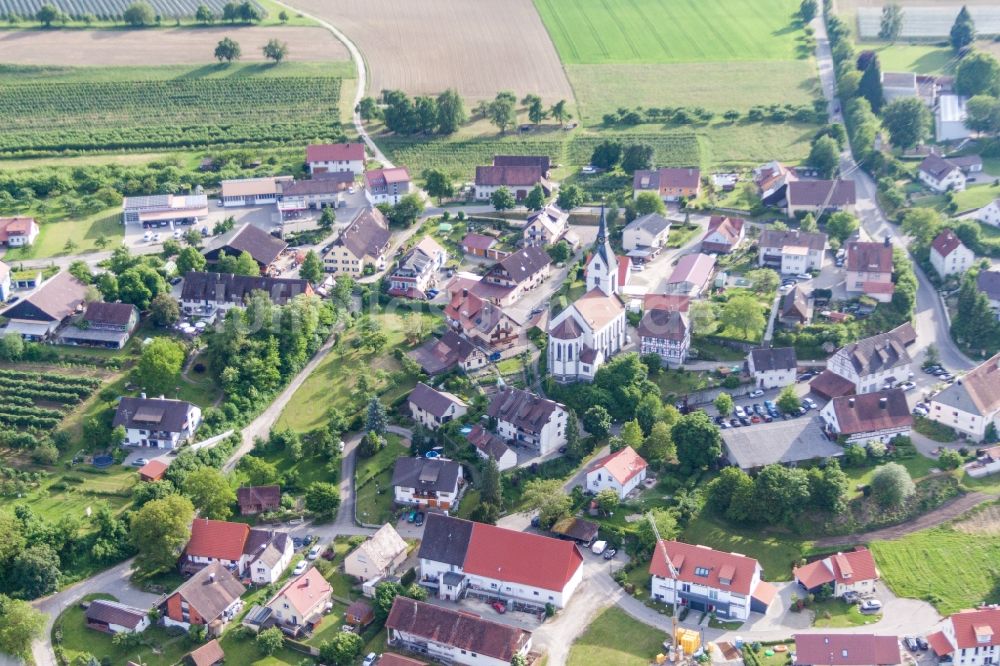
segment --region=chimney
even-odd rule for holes
[[[209,582],[214,584],[216,577],[215,573],[210,573],[209,576]]]
[[[462,293],[463,297],[468,297],[469,293],[468,289],[464,288],[463,287]]]
[[[879,405],[880,409],[886,409],[888,400],[887,397],[881,397],[879,400]]]
[[[853,408],[855,404],[855,399],[854,397],[850,397],[848,400],[848,406],[851,408]]]
[[[891,237],[887,235],[884,239],[884,246],[886,247],[890,247],[891,243]]]

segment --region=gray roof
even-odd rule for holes
[[[419,381],[409,396],[408,401],[424,411],[439,417],[444,416],[450,407],[454,404],[465,406],[464,402],[456,396],[448,392],[438,391],[427,385]]]
[[[82,318],[89,323],[102,325],[105,324],[121,326],[127,326],[130,322],[133,314],[138,315],[138,310],[134,305],[127,303],[117,303],[91,302],[87,306]]]
[[[0,314],[9,319],[18,319],[43,322],[60,321],[77,311],[84,304],[87,287],[68,272],[59,273],[45,282],[31,294]]]
[[[656,213],[651,213],[637,218],[627,225],[624,230],[642,229],[651,234],[656,235],[665,230],[670,228],[671,224],[665,217]]]
[[[456,492],[462,465],[451,460],[405,457],[397,459],[393,469],[392,485],[424,491],[449,492]]]
[[[913,332],[912,325],[904,324],[889,332],[876,335],[847,345],[836,353],[845,356],[859,375],[864,376],[885,370],[903,366],[908,366],[912,360],[906,348]]]
[[[689,326],[686,315],[675,310],[652,309],[646,311],[637,329],[640,338],[646,338],[663,339],[675,341],[683,341],[686,337]]]
[[[87,620],[104,624],[112,624],[135,629],[147,616],[147,611],[110,600],[93,600],[88,606],[85,613]]]
[[[419,364],[424,371],[431,375],[435,375],[449,370],[473,355],[477,350],[476,346],[449,328],[440,339],[433,338],[407,353],[413,359]]]
[[[533,433],[539,433],[550,420],[557,409],[564,407],[558,403],[521,389],[508,387],[494,396],[489,405],[487,412],[490,417],[513,424],[518,429]]]
[[[856,204],[856,193],[854,180],[805,180],[788,182],[786,197],[790,205],[801,205],[835,207]]]
[[[204,301],[228,303],[243,305],[254,291],[264,291],[274,304],[283,305],[297,296],[311,291],[308,281],[301,279],[278,278],[274,277],[237,275],[229,273],[201,272],[189,272],[184,277],[181,295],[181,301]]]
[[[937,154],[930,154],[920,163],[919,170],[932,176],[934,179],[939,180],[955,170],[960,170],[959,166],[951,161]]]
[[[426,521],[418,555],[419,559],[425,559],[460,567],[464,564],[467,549],[471,538],[473,526],[472,522],[436,513],[429,513]]]
[[[344,247],[356,257],[360,259],[366,256],[375,257],[380,257],[388,248],[391,236],[386,219],[379,209],[370,207],[361,210],[355,218],[335,241],[335,245]]]
[[[932,402],[938,403],[973,414],[989,417],[1000,408],[1000,354],[997,354],[970,371],[963,377],[958,379],[951,385],[932,398]]]
[[[227,568],[218,562],[212,562],[194,574],[177,588],[175,593],[181,595],[198,613],[204,619],[209,622],[213,621],[237,599],[244,593],[246,588],[239,582]]]
[[[786,348],[760,348],[751,350],[750,355],[753,361],[753,366],[756,371],[762,371],[796,369],[797,365],[797,361],[794,348],[790,347]]]
[[[990,271],[984,270],[979,272],[977,279],[977,284],[978,290],[984,292],[991,301],[1000,300],[1000,271]]]
[[[827,235],[819,232],[804,232],[797,230],[785,230],[765,229],[761,234],[759,241],[760,248],[782,248],[786,246],[799,247],[807,247],[811,250],[823,251],[827,242]]]
[[[721,431],[728,458],[734,464],[743,469],[752,469],[775,463],[789,463],[821,458],[843,456],[843,448],[825,437],[819,418],[808,417],[757,425],[750,428],[734,428]]]
[[[170,432],[182,432],[189,410],[193,407],[191,403],[174,399],[122,397],[119,402],[112,426],[116,427],[121,425],[129,429],[147,429]]]
[[[530,246],[518,250],[504,258],[497,264],[493,266],[487,274],[487,278],[493,273],[506,273],[513,282],[520,283],[547,267],[551,262],[551,258],[545,250],[538,247]]]
[[[272,236],[265,231],[251,224],[244,224],[225,233],[211,240],[202,253],[210,259],[217,259],[220,253],[224,251],[227,255],[234,256],[246,251],[259,265],[266,266],[274,262],[284,249],[288,247],[287,243]]]
[[[788,293],[783,296],[781,301],[780,312],[782,317],[794,317],[802,319],[804,321],[808,320],[810,316],[809,307],[809,299],[804,289],[797,285]]]

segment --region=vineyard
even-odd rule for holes
[[[62,420],[64,413],[61,409],[44,406],[38,403],[67,407],[77,404],[91,395],[101,383],[100,379],[51,373],[40,373],[9,370],[0,370],[0,392],[4,397],[0,404],[0,427],[23,429],[51,430]]]
[[[341,137],[339,121],[340,78],[323,77],[240,77],[144,81],[54,82],[27,79],[24,83],[11,78],[0,84],[0,117],[4,118],[4,131],[0,136],[0,153],[44,154],[75,150],[107,150],[141,148],[167,148],[242,144],[271,145]]]
[[[7,18],[14,16],[22,18],[33,17],[43,5],[50,5],[74,19],[79,19],[89,15],[101,20],[115,20],[122,16],[126,8],[131,4],[131,0],[0,0],[0,16]],[[199,5],[205,5],[217,16],[222,16],[226,0],[148,0],[155,13],[163,18],[193,18]]]

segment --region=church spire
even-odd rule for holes
[[[604,244],[606,240],[606,224],[604,203],[602,200],[598,233],[596,241],[599,246]]]

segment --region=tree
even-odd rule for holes
[[[567,110],[567,104],[565,100],[560,100],[551,107],[549,111],[549,115],[556,119],[559,124],[563,124],[564,122],[572,117]]]
[[[419,194],[413,193],[404,196],[390,209],[386,216],[391,226],[402,228],[408,228],[414,224],[423,212],[424,208],[424,202]]]
[[[560,263],[566,263],[572,256],[572,250],[568,243],[564,240],[562,240],[552,245],[547,246],[546,250],[553,262]]]
[[[494,505],[499,506],[502,502],[503,497],[500,471],[496,459],[491,456],[483,463],[483,470],[480,483],[480,487],[481,501]]]
[[[642,429],[637,420],[632,419],[624,424],[621,431],[620,436],[625,446],[628,446],[637,451],[643,445],[644,435]]]
[[[385,346],[388,342],[388,338],[379,322],[371,317],[366,316],[361,318],[358,328],[361,345],[372,353],[379,353]]]
[[[713,403],[720,416],[727,417],[733,413],[734,407],[734,402],[732,398],[728,393],[722,392],[716,398]]]
[[[168,338],[158,337],[144,346],[139,360],[134,370],[135,381],[149,393],[154,394],[165,394],[175,387],[181,370],[185,355],[184,347],[179,343]]]
[[[809,472],[809,488],[810,504],[820,510],[835,514],[843,512],[847,507],[846,494],[848,486],[848,480],[836,459],[831,458],[827,460],[822,468],[812,468]]]
[[[892,2],[882,7],[882,12],[879,33],[879,38],[891,42],[895,42],[899,37],[902,25],[903,15],[901,7],[894,2]]]
[[[36,13],[35,17],[45,28],[49,28],[53,22],[59,20],[62,14],[57,8],[50,4],[43,4]]]
[[[270,485],[278,483],[279,477],[279,473],[275,464],[253,455],[247,455],[240,459],[237,468],[241,474],[245,475],[247,485],[254,486]],[[141,485],[146,486],[151,485],[146,483]]]
[[[1000,62],[990,53],[983,51],[974,51],[960,60],[956,70],[955,81],[955,90],[963,95],[972,96],[983,94],[990,95],[996,95],[1000,90]]]
[[[647,512],[643,520],[636,521],[635,535],[638,551],[643,556],[638,559],[648,559],[657,543],[657,532],[662,540],[673,540],[679,533],[676,516],[673,512],[658,507]],[[653,531],[653,523],[657,528]]]
[[[34,609],[28,602],[11,598],[0,593],[0,652],[26,659],[30,657],[32,641],[42,637],[46,623],[46,615]]]
[[[496,97],[489,105],[488,114],[490,122],[498,128],[501,134],[505,134],[508,128],[512,127],[517,123],[516,104],[516,99],[511,93],[501,92]]]
[[[195,19],[202,23],[213,23],[215,16],[211,9],[207,5],[201,4],[196,8]]]
[[[322,279],[324,271],[322,262],[315,250],[309,250],[304,258],[299,270],[300,277],[312,283],[317,283]]]
[[[23,339],[19,333],[11,332],[0,337],[0,359],[7,361],[15,361],[20,360],[23,355],[25,349],[25,345]]]
[[[218,42],[214,52],[214,56],[218,61],[230,63],[241,58],[242,52],[239,43],[233,40],[228,36]]]
[[[975,38],[975,27],[974,22],[965,5],[963,5],[954,22],[949,34],[949,41],[954,51],[959,52],[963,50],[971,44]]]
[[[566,445],[567,455],[576,460],[582,459],[587,452],[584,448],[584,443],[580,433],[579,420],[575,411],[570,409],[567,417],[566,440]]]
[[[454,186],[449,176],[441,170],[435,169],[428,169],[423,172],[423,176],[425,181],[425,189],[428,195],[437,198],[439,205],[444,198],[451,198],[454,194]]]
[[[620,163],[622,152],[622,146],[620,142],[609,140],[604,140],[594,148],[590,160],[590,165],[603,169],[612,169]]]
[[[747,507],[736,507],[734,501],[752,494],[754,483],[747,473],[735,466],[727,466],[722,469],[717,477],[710,482],[706,489],[706,506],[719,516],[727,517],[731,507],[736,508],[734,513],[738,513]]]
[[[609,435],[612,422],[611,417],[606,408],[601,405],[592,405],[584,412],[583,419],[584,430],[597,439],[604,439]]]
[[[541,98],[536,95],[529,95],[526,97],[527,105],[528,117],[531,122],[537,126],[539,124],[546,118],[547,113],[543,106]]]
[[[859,220],[847,212],[840,211],[832,214],[828,218],[825,226],[828,234],[842,243],[856,231],[859,227]]]
[[[716,331],[717,325],[717,310],[714,303],[699,300],[691,303],[689,310],[689,316],[692,326],[693,332],[699,334],[710,334]]]
[[[324,520],[334,518],[338,511],[341,501],[339,487],[335,484],[316,480],[307,487],[305,495],[305,508],[319,518]]]
[[[279,12],[278,17],[280,22],[284,24],[285,23],[287,23],[290,17],[286,11],[283,10]]]
[[[500,187],[491,194],[490,200],[492,205],[496,211],[502,211],[511,209],[515,207],[516,203],[514,196],[508,188],[504,187]]]
[[[881,79],[881,73],[879,60],[877,56],[872,58],[863,72],[858,88],[859,95],[865,99],[869,104],[873,113],[879,114],[884,103],[884,97]]]
[[[940,214],[932,208],[912,208],[907,211],[902,220],[901,226],[903,231],[914,238],[920,245],[928,245],[939,232],[944,223]]]
[[[263,19],[264,15],[259,6],[249,0],[245,0],[239,4],[238,11],[239,18],[246,23],[250,23],[257,22]]]
[[[886,509],[898,509],[902,507],[906,500],[915,493],[915,485],[905,467],[895,462],[890,462],[877,468],[873,475],[870,483],[872,496],[876,503]]]
[[[370,96],[364,96],[359,102],[356,108],[356,110],[363,121],[369,121],[378,118],[380,115],[380,109],[378,108],[378,104],[374,98]],[[439,105],[439,114],[440,112],[440,103]]]
[[[833,176],[839,165],[840,150],[835,140],[829,136],[822,136],[813,141],[808,160],[808,164],[817,170],[823,178],[829,178]]]
[[[751,332],[763,330],[766,324],[766,320],[760,305],[754,298],[748,295],[739,295],[731,298],[723,305],[719,318],[725,328],[742,331],[743,338],[750,340]]]
[[[976,95],[969,99],[966,106],[966,117],[965,124],[970,130],[994,135],[1000,132],[1000,101],[989,95]]]
[[[658,421],[653,426],[649,434],[645,439],[640,450],[641,455],[649,462],[660,464],[672,462],[676,459],[676,448],[671,436],[671,428],[666,422]]]
[[[182,487],[183,494],[189,498],[201,517],[216,520],[226,520],[232,513],[232,506],[236,501],[236,494],[223,474],[217,469],[206,466],[189,472],[185,478]]]
[[[523,203],[529,211],[540,211],[545,205],[545,194],[540,184],[536,184],[524,199]]]
[[[795,390],[794,386],[786,386],[780,393],[776,401],[776,405],[783,413],[794,414],[798,412],[801,406],[800,400]]]
[[[654,152],[654,148],[647,144],[631,144],[624,148],[621,161],[621,166],[624,171],[629,174],[633,174],[636,170],[647,169],[651,168]]]
[[[324,207],[322,210],[318,224],[323,229],[328,231],[333,228],[333,226],[336,220],[336,214],[334,208],[330,207]]]
[[[181,250],[178,255],[176,261],[177,270],[182,276],[193,271],[203,271],[207,264],[205,257],[195,247],[186,247]]]
[[[680,463],[686,470],[695,470],[714,464],[722,454],[722,448],[721,437],[717,428],[711,421],[706,413],[699,410],[683,416],[674,424],[671,430],[671,436],[677,450],[677,456]]]
[[[543,529],[549,529],[559,519],[568,514],[572,506],[572,499],[563,491],[562,482],[558,479],[532,479],[524,485],[523,501],[528,510],[537,510],[540,524]]]
[[[665,204],[658,194],[653,192],[641,192],[636,196],[634,201],[636,214],[639,217],[649,214],[656,213],[661,215],[665,213]]]
[[[654,424],[658,421],[662,420],[664,409],[662,401],[658,393],[650,393],[642,396],[637,405],[635,412],[635,418],[639,425],[644,436],[650,433]]]
[[[809,486],[807,473],[801,469],[791,469],[780,464],[773,464],[765,466],[754,479],[754,488],[750,509],[750,516],[752,520],[773,524],[786,522],[803,509],[809,499]]]
[[[125,23],[134,27],[140,27],[154,23],[156,18],[155,10],[147,3],[142,1],[138,2],[134,2],[127,7],[123,13],[122,17]]]
[[[883,111],[883,125],[889,132],[892,145],[904,149],[912,147],[929,136],[931,125],[931,117],[927,106],[918,98],[901,98],[893,101],[886,106]]]
[[[600,512],[605,516],[611,516],[620,503],[619,495],[614,489],[608,488],[598,492],[595,497],[595,501]]]
[[[777,289],[780,283],[780,278],[778,274],[775,270],[767,268],[761,268],[752,270],[747,272],[746,277],[752,284],[753,291],[758,294],[773,294]]]
[[[510,666],[528,666],[527,659],[522,654],[518,653],[513,655],[511,659]]]
[[[799,9],[799,14],[803,21],[807,23],[812,21],[816,16],[818,9],[818,5],[817,0],[802,0]]]
[[[134,304],[139,310],[146,310],[154,297],[160,293],[170,291],[166,281],[160,273],[147,264],[140,264],[126,270],[117,278],[117,296],[122,302]],[[99,288],[103,294],[100,282]]]
[[[167,327],[179,321],[180,317],[180,309],[177,301],[169,293],[163,292],[154,297],[150,304],[149,310],[151,319],[154,324],[161,327]]]
[[[287,43],[279,41],[278,39],[270,39],[262,49],[263,55],[268,59],[273,61],[276,65],[287,58],[289,51]]]
[[[281,629],[276,626],[272,626],[271,628],[264,630],[257,634],[255,641],[258,650],[262,655],[270,656],[284,645],[284,635]]]
[[[441,93],[437,99],[437,131],[442,134],[453,134],[466,122],[467,116],[464,104],[456,89],[451,88]]]
[[[59,566],[60,562],[58,555],[51,546],[45,543],[37,543],[27,547],[13,558],[8,576],[8,582],[21,592],[19,594],[29,599],[33,599],[50,594],[56,590],[59,582],[60,572]]]
[[[367,410],[365,428],[366,432],[374,432],[380,436],[384,436],[387,430],[388,422],[386,411],[384,406],[377,397],[373,397],[367,406]]]
[[[560,188],[557,197],[557,203],[558,207],[565,211],[570,212],[581,205],[584,200],[584,195],[582,190],[577,185],[566,185]]]
[[[180,495],[171,495],[164,498],[151,501],[132,514],[130,522],[130,539],[137,550],[136,563],[138,571],[147,576],[171,569],[176,565],[179,554],[190,538],[190,527],[194,514],[194,508],[190,500]]]
[[[330,641],[325,641],[320,647],[320,657],[323,662],[339,666],[350,666],[360,653],[363,647],[363,641],[360,635],[352,632],[341,632],[334,634]]]

